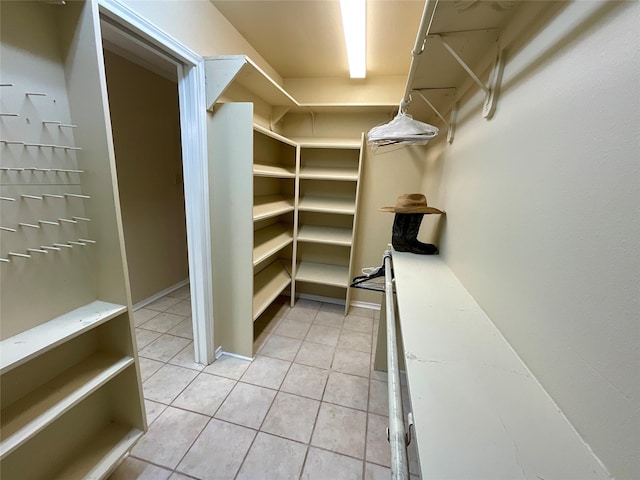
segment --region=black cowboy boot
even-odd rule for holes
[[[392,232],[392,246],[398,251],[426,255],[438,254],[438,249],[435,245],[423,243],[417,240],[417,237],[423,216],[423,213],[402,214],[396,213],[394,220]]]

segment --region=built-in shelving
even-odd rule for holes
[[[56,476],[54,480],[74,480],[103,478],[112,470],[114,465],[128,452],[143,435],[144,431],[116,423],[111,423],[98,432],[94,436],[75,456],[75,461]]]
[[[134,359],[128,356],[120,357],[114,354],[96,353],[8,406],[3,408],[0,415],[0,458],[3,458],[28,440],[98,388],[113,378],[126,368],[134,364]]]
[[[305,282],[316,284],[333,286],[346,288],[349,284],[349,267],[336,265],[307,262],[302,261],[298,264],[295,277],[296,281]]]
[[[253,264],[255,266],[281,250],[285,247],[293,242],[293,234],[290,225],[278,223],[256,231],[255,230],[254,237]]]
[[[291,283],[291,277],[284,265],[278,261],[276,261],[255,275],[254,280],[253,307],[253,320],[255,321],[264,311]]]
[[[255,197],[253,209],[253,220],[257,221],[280,215],[294,210],[294,202],[292,198],[288,198],[281,195],[268,195],[264,196]]]
[[[296,173],[295,170],[295,166],[291,167],[286,167],[274,165],[260,164],[254,164],[253,171],[254,176],[260,176],[282,178],[295,178]]]
[[[127,311],[126,306],[100,301],[96,301],[62,315],[38,326],[0,342],[0,373],[4,373],[69,340],[89,329],[93,328]]]
[[[301,225],[298,230],[297,241],[302,242],[317,243],[334,245],[351,246],[352,242],[352,229],[347,228],[333,227],[318,225]]]
[[[336,167],[307,166],[300,169],[300,173],[299,178],[304,179],[332,180],[339,181],[358,181],[358,168]]]
[[[303,194],[299,201],[299,210],[302,211],[354,215],[356,206],[355,198],[345,198],[333,197],[328,194],[324,195],[310,194]]]
[[[98,8],[91,2],[3,2],[1,19],[13,28],[3,29],[0,44],[3,76],[12,81],[2,89],[2,106],[27,121],[2,122],[5,134],[17,144],[2,146],[2,166],[21,172],[24,166],[33,173],[3,174],[3,195],[26,200],[2,203],[3,225],[30,225],[30,231],[18,234],[7,228],[0,231],[1,258],[13,251],[10,261],[0,263],[0,469],[3,480],[106,478],[139,440],[147,428],[136,350],[126,263],[111,131],[107,111],[108,103]]]

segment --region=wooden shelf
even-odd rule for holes
[[[75,457],[75,461],[56,477],[57,480],[93,479],[104,478],[127,452],[134,446],[144,433],[143,431],[114,423],[112,423],[99,432]]]
[[[31,329],[0,342],[0,373],[4,373],[61,344],[127,311],[127,307],[122,305],[114,304],[97,300]]]
[[[319,212],[343,214],[349,214],[353,215],[355,212],[355,199],[349,199],[326,196],[312,195],[306,195],[301,196],[299,203],[299,211]]]
[[[323,138],[303,137],[291,138],[302,147],[305,148],[317,148],[340,149],[361,149],[361,138]],[[397,108],[396,104],[395,108]]]
[[[290,227],[284,224],[275,224],[259,230],[255,231],[254,236],[253,261],[254,266],[293,242],[293,234]]]
[[[291,282],[290,275],[282,264],[278,261],[276,261],[254,276],[253,313],[254,322],[264,311],[282,292]]]
[[[55,378],[16,401],[2,410],[0,418],[0,458],[3,458],[16,448],[28,440],[56,419],[90,394],[126,368],[134,363],[134,359],[128,356],[120,357],[103,353],[96,353],[81,363],[67,370]]]
[[[254,164],[253,168],[253,172],[254,176],[260,176],[282,178],[295,178],[295,166],[287,167],[274,165],[258,164]]]
[[[256,221],[280,215],[294,210],[294,203],[293,199],[278,195],[267,195],[254,198],[253,214],[253,220]]]
[[[298,263],[295,280],[297,281],[341,287],[348,287],[349,283],[349,267],[343,266],[305,262]]]
[[[262,99],[269,105],[295,107],[299,104],[286,91],[249,58],[243,55],[231,55],[229,56],[221,56],[205,57],[205,69],[208,82],[206,91],[207,97],[207,107],[209,111],[222,95],[235,85],[239,85],[245,90]],[[233,98],[236,102],[243,99]]]
[[[317,243],[346,246],[351,246],[352,242],[352,228],[345,228],[311,225],[303,225],[299,227],[297,240],[302,242]]]
[[[349,181],[358,181],[358,172],[357,168],[347,168],[308,166],[305,167],[301,168],[299,177],[302,179],[315,179],[326,180]]]

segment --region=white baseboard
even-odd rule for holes
[[[368,309],[375,310],[379,311],[381,309],[381,305],[380,304],[367,302],[353,301],[355,302],[351,302],[350,306]]]
[[[133,310],[135,311],[146,306],[176,290],[184,286],[189,284],[189,278],[184,280],[155,294],[152,296],[133,305]]]
[[[216,357],[215,355],[216,360],[220,358],[222,356],[227,356],[243,360],[252,361],[253,361],[253,358],[244,356],[229,352],[224,352],[221,347],[218,347],[218,349],[216,349]]]

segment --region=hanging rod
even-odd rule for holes
[[[404,111],[409,103],[413,80],[417,69],[418,61],[418,57],[425,51],[425,46],[437,7],[439,0],[435,0],[433,9],[430,16],[428,13],[432,2],[430,0],[426,0],[423,11],[419,28],[414,47],[411,53],[412,57],[409,74],[407,80],[404,96],[400,104],[400,110]]]

